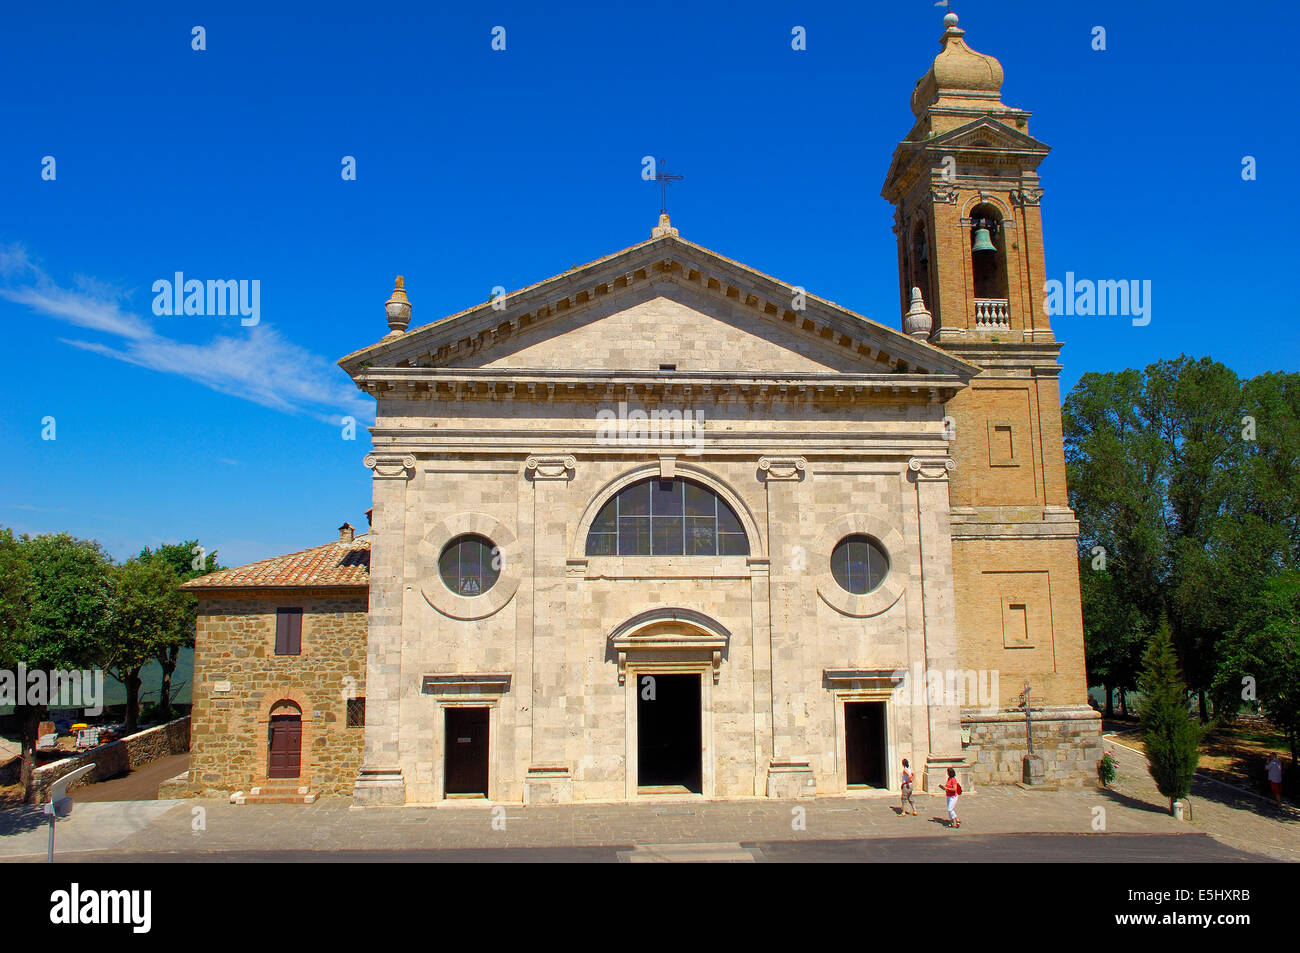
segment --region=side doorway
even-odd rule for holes
[[[488,707],[449,707],[444,709],[445,752],[444,797],[487,797],[489,778],[489,711]]]

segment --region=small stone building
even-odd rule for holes
[[[204,796],[244,792],[248,799],[280,800],[349,794],[361,766],[364,728],[370,543],[345,522],[335,542],[303,551],[209,574],[182,585],[198,599],[189,783],[180,793]]]

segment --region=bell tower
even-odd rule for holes
[[[1001,103],[1003,72],[1000,62],[967,46],[955,14],[948,13],[939,55],[914,89],[910,103],[917,122],[896,150],[882,193],[896,208],[901,302],[906,310],[917,287],[934,317],[932,343],[1053,341],[1051,328],[1041,307],[1044,270],[1038,166],[1050,148],[1028,134],[1029,112]]]
[[[951,352],[984,369],[944,407],[954,469],[949,482],[959,666],[998,673],[1000,714],[962,708],[976,780],[1020,780],[1025,742],[1023,717],[1011,714],[1027,681],[1044,706],[1044,720],[1062,723],[1046,736],[1071,738],[1082,753],[1061,758],[1077,773],[1100,757],[1099,722],[1087,704],[1077,551],[1078,526],[1067,500],[1058,377],[1060,351],[1043,306],[1045,271],[1038,168],[1050,148],[1029,134],[1030,112],[1002,103],[1003,68],[997,59],[969,48],[955,14],[948,13],[938,55],[910,97],[915,124],[896,149],[881,194],[895,206],[903,331]]]

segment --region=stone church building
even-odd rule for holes
[[[186,585],[200,597],[190,793],[232,792],[263,800],[350,793],[359,804],[435,803],[460,796],[529,803],[684,795],[780,798],[898,788],[901,759],[908,758],[931,790],[952,766],[967,785],[1020,781],[1027,733],[1021,693],[1029,686],[1035,743],[1050,783],[1091,783],[1100,754],[1099,719],[1087,703],[1074,517],[1067,503],[1058,382],[1060,348],[1041,305],[1045,276],[1038,168],[1049,148],[1028,133],[1030,113],[1001,103],[1002,66],[971,49],[950,13],[938,55],[911,95],[915,123],[894,151],[882,193],[895,206],[899,283],[896,330],[688,241],[663,215],[648,240],[475,308],[415,328],[402,278],[386,305],[389,333],[339,363],[375,402],[371,531],[301,553],[213,574]]]

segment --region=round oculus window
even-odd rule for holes
[[[457,537],[448,543],[439,557],[439,573],[446,587],[454,594],[465,597],[475,597],[487,592],[498,580],[502,565],[502,553],[485,537],[470,534]]]
[[[876,540],[866,535],[852,535],[840,541],[833,550],[831,558],[831,570],[836,583],[844,590],[855,595],[864,595],[873,591],[881,584],[888,572],[889,562],[884,550]]]

